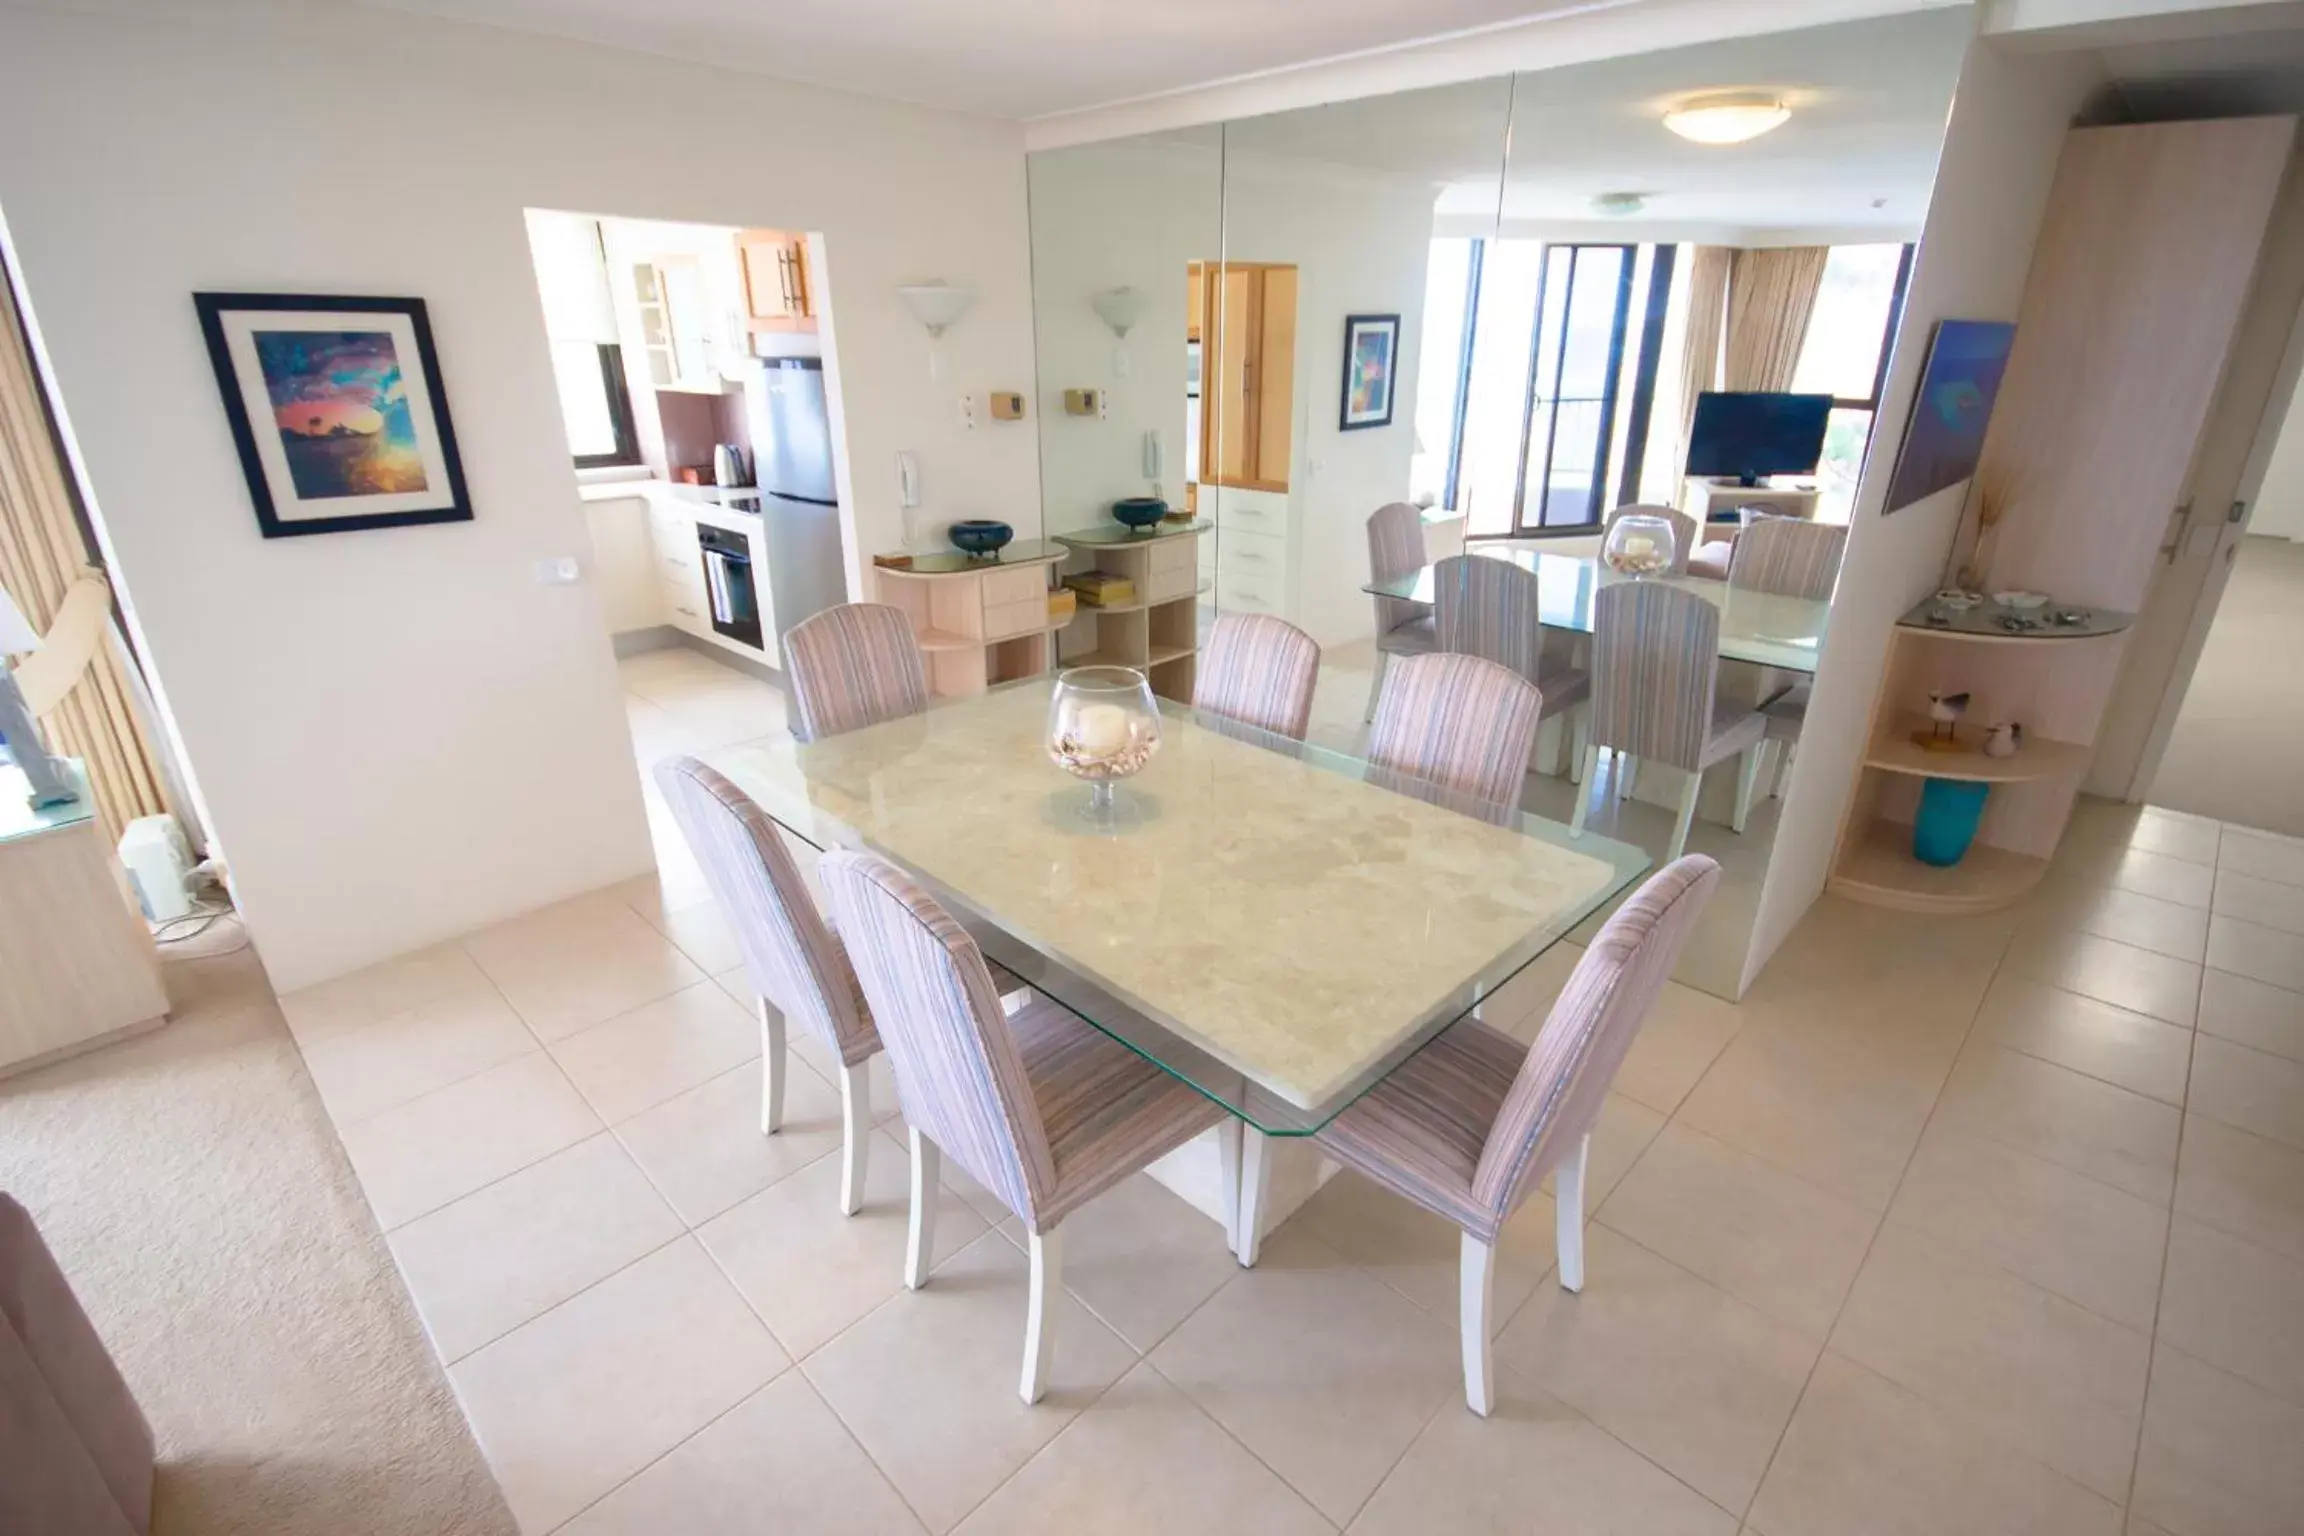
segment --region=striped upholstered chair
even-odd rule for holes
[[[1193,707],[1300,741],[1306,736],[1320,662],[1320,648],[1309,635],[1280,619],[1266,615],[1227,612],[1218,618],[1197,663]]]
[[[844,1145],[840,1208],[852,1216],[861,1205],[872,1125],[866,1064],[881,1044],[844,947],[819,914],[795,863],[768,815],[728,779],[693,757],[678,756],[658,764],[656,780],[721,910],[738,937],[748,981],[758,1000],[764,1062],[762,1134],[780,1131],[787,1070],[786,1022],[796,1017],[839,1061]]]
[[[1665,857],[1676,860],[1684,850],[1706,769],[1732,756],[1743,756],[1731,826],[1744,830],[1759,772],[1767,722],[1756,710],[1718,698],[1720,609],[1696,593],[1654,582],[1621,582],[1602,587],[1595,595],[1592,729],[1585,767],[1587,777],[1596,775],[1600,748],[1616,753],[1619,790],[1634,767],[1654,764],[1679,770],[1685,777],[1675,829]],[[1587,815],[1589,795],[1579,794],[1571,824],[1580,833]]]
[[[1425,604],[1398,598],[1374,596],[1377,652],[1366,718],[1373,720],[1391,657],[1428,653],[1436,648],[1433,610]],[[1390,503],[1376,510],[1366,524],[1372,582],[1413,574],[1428,563],[1421,513],[1409,503]]]
[[[1530,1047],[1475,1019],[1463,1020],[1432,1041],[1331,1122],[1315,1139],[1325,1153],[1460,1228],[1460,1321],[1466,1401],[1482,1417],[1493,1409],[1492,1314],[1495,1250],[1505,1225],[1548,1173],[1554,1173],[1559,1282],[1571,1292],[1583,1289],[1584,1185],[1591,1133],[1606,1092],[1720,876],[1716,862],[1696,854],[1679,859],[1652,877],[1610,917],[1583,955]]]
[[[1475,656],[1443,653],[1402,659],[1386,680],[1371,732],[1369,758],[1373,765],[1489,802],[1517,805],[1521,796],[1543,702],[1538,689],[1510,669]]]
[[[1580,776],[1591,683],[1586,671],[1545,655],[1537,573],[1510,561],[1461,554],[1441,561],[1435,566],[1435,632],[1442,652],[1474,655],[1506,667],[1536,686],[1541,695],[1539,721],[1573,713],[1574,742],[1571,746],[1564,731],[1561,752],[1572,780]]]
[[[1621,505],[1608,513],[1603,522],[1603,534],[1610,530],[1618,519],[1628,515],[1639,514],[1664,518],[1674,527],[1675,549],[1673,560],[1666,574],[1673,576],[1687,575],[1689,557],[1696,552],[1701,534],[1701,527],[1696,518],[1675,508],[1659,504],[1633,504]]]
[[[1849,531],[1845,525],[1817,523],[1797,518],[1767,516],[1753,518],[1737,537],[1726,577],[1730,587],[1818,600],[1829,599],[1836,584]]]
[[[1043,1397],[1052,1366],[1054,1313],[1061,1291],[1060,1224],[1072,1210],[1218,1123],[1237,1126],[1219,1107],[1052,1001],[1037,994],[1006,1018],[978,945],[932,897],[877,855],[844,851],[824,857],[821,876],[887,1047],[910,1137],[913,1191],[905,1283],[916,1290],[928,1280],[941,1156],[949,1155],[1025,1224],[1029,1237],[1030,1295],[1020,1394],[1028,1404]]]
[[[919,712],[928,706],[926,669],[910,616],[893,606],[851,602],[824,609],[786,630],[783,645],[796,737],[809,742]]]

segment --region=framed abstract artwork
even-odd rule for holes
[[[1400,319],[1399,314],[1360,314],[1345,317],[1344,371],[1339,430],[1347,431],[1388,425],[1393,417]]]
[[[422,299],[221,293],[196,293],[196,307],[261,531],[271,538],[473,519]]]
[[[2015,327],[2005,322],[1946,320],[1937,323],[1883,512],[1892,513],[1971,477],[1978,466],[1989,422],[2010,354]]]

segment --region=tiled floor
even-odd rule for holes
[[[816,1071],[797,1073],[780,1137],[757,1134],[757,1044],[730,941],[673,836],[661,874],[286,999],[287,1012],[475,1429],[525,1528],[537,1532],[1241,1532],[2070,1533],[2262,1536],[2304,1525],[2304,845],[2179,816],[2087,806],[2047,889],[2014,914],[1928,922],[1832,902],[1819,906],[1741,1007],[1674,985],[1621,1073],[1595,1142],[1588,1286],[1573,1297],[1553,1283],[1550,1200],[1534,1197],[1503,1241],[1500,1411],[1485,1423],[1463,1410],[1457,1373],[1453,1234],[1349,1174],[1331,1182],[1240,1272],[1211,1223],[1140,1178],[1073,1219],[1054,1390],[1037,1409],[1014,1398],[1026,1269],[1013,1221],[963,1180],[946,1192],[933,1284],[904,1293],[901,1125],[882,1123],[862,1215],[836,1215],[837,1096]],[[775,692],[680,651],[625,664],[642,754],[742,741],[780,725]],[[1507,993],[1511,1025],[1532,1030],[1575,956],[1556,951]]]

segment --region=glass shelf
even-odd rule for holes
[[[1899,626],[1921,631],[1997,641],[2089,639],[2121,633],[2133,625],[2135,614],[2052,600],[2032,610],[2012,609],[1988,598],[1965,610],[1947,609],[1933,596],[1919,603],[1899,620]]]

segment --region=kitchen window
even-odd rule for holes
[[[638,465],[642,463],[615,318],[599,222],[577,215],[530,209],[527,224],[565,435],[576,468]]]

